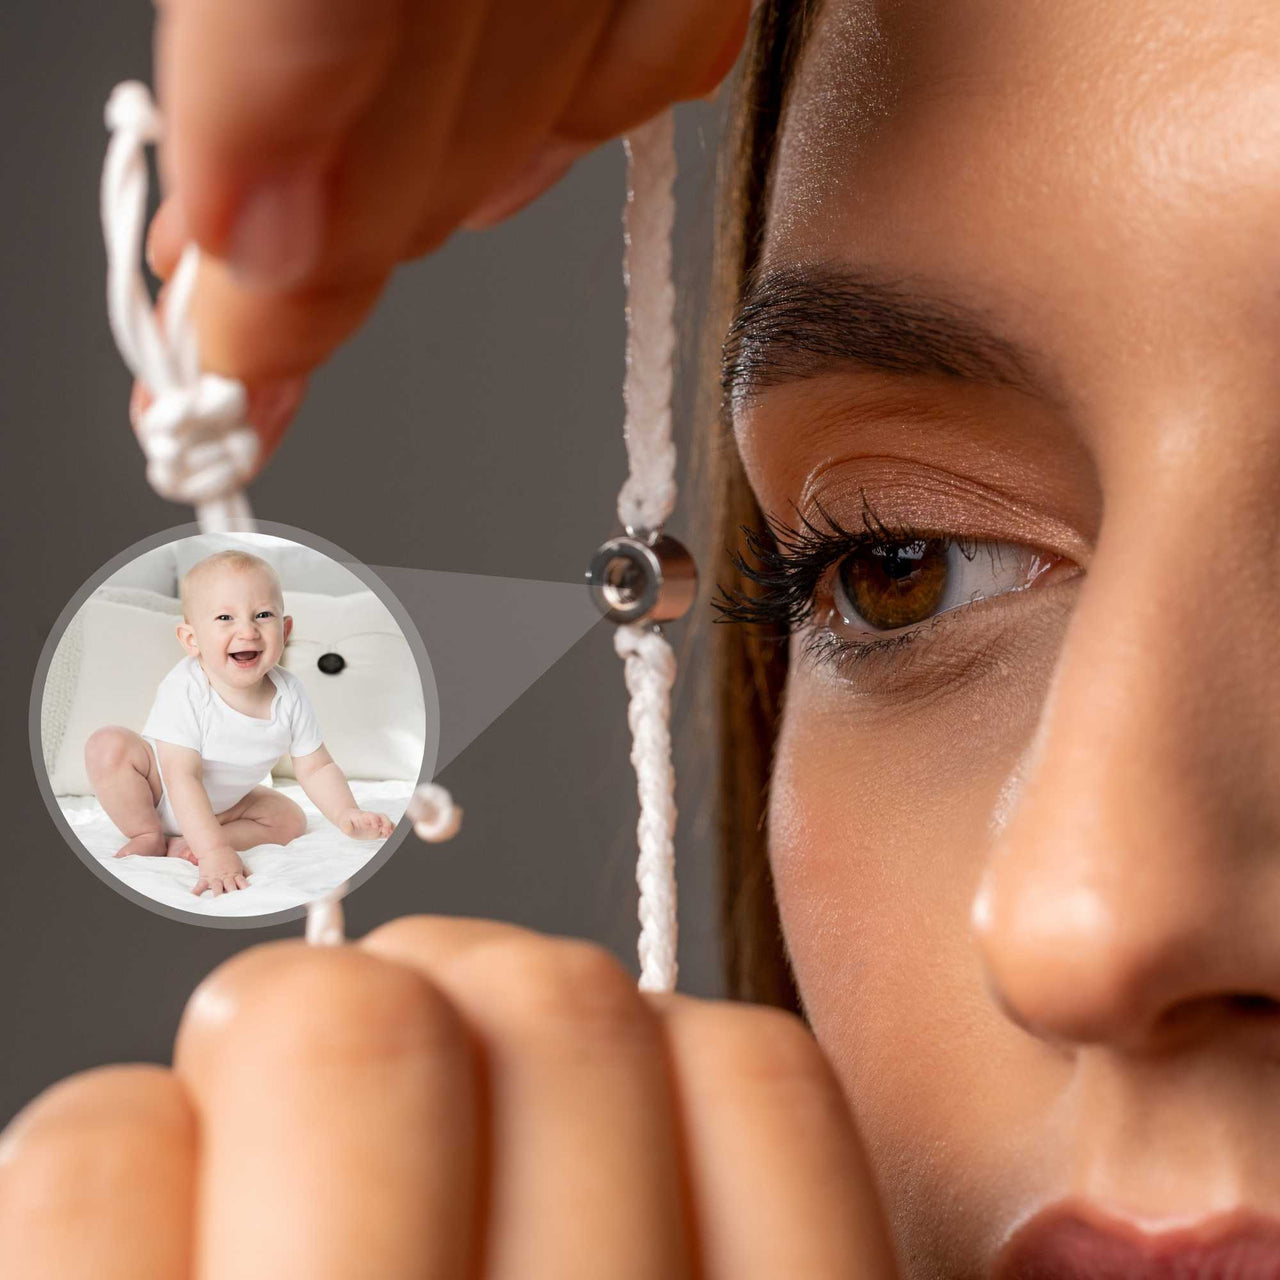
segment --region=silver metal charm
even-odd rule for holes
[[[697,588],[697,571],[693,558],[680,542],[664,534],[649,539],[628,535],[610,539],[597,550],[586,573],[594,600],[606,618],[618,624],[661,623],[677,619],[687,612],[695,599]]]

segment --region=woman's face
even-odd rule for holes
[[[782,923],[807,1013],[843,1080],[873,1161],[908,1276],[985,1276],[1002,1242],[1029,1214],[1061,1202],[1155,1230],[1245,1209],[1280,1215],[1280,277],[1280,7],[1271,0],[900,0],[827,0],[799,72],[782,135],[760,287],[731,338],[738,445],[762,508],[796,529],[816,607],[795,639],[771,791],[769,839]]]

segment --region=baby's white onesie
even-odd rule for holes
[[[247,716],[228,705],[211,685],[196,657],[186,657],[162,679],[141,736],[153,746],[157,740],[198,751],[202,762],[202,782],[215,815],[224,812],[265,779],[282,755],[304,756],[318,749],[324,743],[316,715],[300,679],[277,666],[267,673],[276,688],[268,719]],[[157,808],[166,835],[180,834],[161,770],[162,796]]]

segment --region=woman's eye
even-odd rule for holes
[[[1057,560],[1026,546],[1003,542],[963,542],[946,538],[919,538],[907,541],[873,544],[847,554],[835,567],[829,590],[832,609],[831,623],[841,620],[846,626],[864,634],[901,630],[981,599],[1028,587]]]

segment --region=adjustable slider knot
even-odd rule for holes
[[[629,533],[606,541],[594,554],[586,575],[596,604],[605,617],[616,624],[659,624],[678,619],[690,609],[697,592],[697,569],[692,556],[680,542],[669,536],[656,533],[645,537]]]
[[[245,425],[248,398],[240,382],[212,374],[203,374],[192,384],[170,388],[160,393],[140,417],[139,434],[148,462],[147,479],[161,496],[173,501],[202,504],[222,498],[242,488],[252,474],[260,452],[256,433]]]

